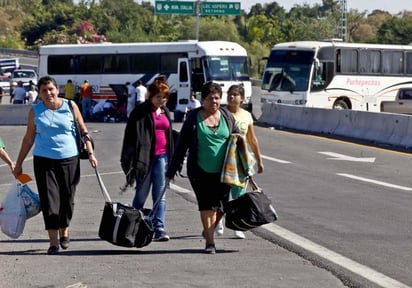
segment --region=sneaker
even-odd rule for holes
[[[215,229],[215,233],[220,236],[222,236],[224,233],[224,229],[223,220],[221,219],[218,223]]]
[[[214,243],[210,243],[212,244],[207,244],[205,249],[205,253],[208,254],[216,254],[216,248]]]
[[[162,230],[160,231],[156,231],[154,235],[153,241],[164,242],[166,242],[170,240],[170,238],[168,234],[167,235],[166,231]]]
[[[238,239],[245,239],[245,234],[241,231],[236,231],[235,229],[234,233],[234,237]]]
[[[51,245],[47,251],[47,254],[50,255],[54,255],[58,254],[59,250],[59,247],[58,246],[54,246],[54,244],[52,247]]]

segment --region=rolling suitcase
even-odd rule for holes
[[[150,220],[158,203],[163,196],[163,194],[154,204],[152,209],[143,209],[146,213],[133,207],[117,202],[112,201],[99,173],[96,167],[95,171],[101,191],[105,199],[105,204],[99,228],[98,234],[101,239],[118,246],[127,247],[133,247],[140,248],[149,245],[152,240],[154,232]]]

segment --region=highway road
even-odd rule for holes
[[[375,287],[370,283],[375,281],[376,287],[412,287],[412,278],[410,271],[412,264],[412,229],[411,225],[412,213],[412,181],[410,177],[410,167],[412,167],[412,156],[408,154],[308,135],[292,133],[269,128],[255,127],[265,159],[265,174],[255,176],[258,183],[274,202],[280,218],[274,225],[270,225],[258,233],[271,241],[301,255],[314,263],[331,271],[345,282],[356,283],[355,287]],[[178,184],[190,189],[183,181]]]
[[[412,265],[412,229],[411,225],[412,213],[412,182],[410,178],[411,156],[407,154],[302,134],[298,134],[261,127],[256,127],[256,131],[265,160],[265,173],[256,176],[257,182],[272,199],[281,219],[255,232],[273,243],[295,252],[315,264],[331,271],[346,283],[359,283],[353,287],[405,287],[412,286],[412,277],[409,272]],[[98,143],[98,151],[106,166],[113,165],[113,169],[118,169],[118,156],[112,155],[110,145],[116,145],[115,136],[121,141],[122,135],[115,135],[124,129],[124,123],[90,123],[89,127]],[[0,126],[0,135],[5,139],[10,155],[16,155],[25,127],[21,126]],[[191,191],[188,181],[183,178],[177,178],[172,188],[179,192]],[[98,138],[110,132],[114,137],[104,140]],[[7,175],[2,174],[0,178],[0,183],[7,183]],[[373,281],[381,284],[374,286]]]
[[[265,164],[265,173],[256,176],[257,182],[272,199],[280,218],[276,223],[267,225],[262,229],[258,229],[255,233],[278,245],[295,252],[304,258],[308,259],[314,264],[330,271],[351,287],[412,287],[412,277],[410,271],[412,264],[412,183],[411,176],[412,158],[409,154],[320,137],[283,131],[265,127],[256,127],[256,132],[260,142]],[[0,134],[7,143],[11,155],[16,155],[25,127],[0,127]],[[97,134],[101,131],[123,131],[123,124],[90,123],[89,128]],[[180,178],[176,180],[172,188],[183,193],[191,190],[188,181]],[[102,152],[102,142],[99,147],[102,156],[112,157],[116,166],[118,157],[110,155],[110,149]],[[254,98],[255,105],[254,112],[260,116],[259,97]],[[0,175],[0,180],[6,183],[6,175]],[[121,135],[118,135],[120,145]]]

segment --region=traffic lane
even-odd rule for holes
[[[286,135],[288,145],[282,145],[284,133],[279,133],[276,138],[278,143],[275,156],[279,155],[292,161],[288,164],[282,164],[271,161],[265,161],[265,173],[260,178],[259,183],[263,188],[275,201],[280,218],[277,224],[351,259],[368,266],[403,282],[411,284],[408,267],[411,267],[411,257],[404,251],[410,251],[411,246],[410,242],[411,234],[410,229],[405,230],[412,215],[410,204],[412,195],[407,191],[385,187],[380,185],[348,179],[336,174],[344,171],[354,173],[358,171],[369,171],[372,177],[379,178],[381,171],[394,170],[400,158],[405,158],[401,165],[408,165],[411,157],[385,151],[376,151],[372,148],[355,146],[343,143],[345,149],[344,153],[372,154],[385,159],[373,172],[368,164],[347,161],[321,160],[318,156],[316,150],[323,150],[326,140],[319,139],[307,139],[307,135]],[[342,143],[328,142],[327,146],[340,153]],[[261,141],[261,148],[264,154],[272,148],[266,145],[269,141]],[[301,143],[305,143],[305,153],[299,153],[296,157],[296,152],[301,150]],[[399,180],[391,179],[395,182]]]
[[[318,163],[323,163],[316,168],[326,172],[332,169],[338,173],[347,173],[351,172],[364,177],[408,187],[412,187],[412,181],[410,177],[410,168],[412,164],[412,154],[406,153],[371,146],[363,145],[322,137],[305,134],[294,133],[261,127],[255,127],[255,131],[260,143],[262,154],[269,157],[290,162],[304,169],[307,167],[311,168]],[[264,159],[265,164],[268,160]],[[378,176],[378,178],[372,178]]]

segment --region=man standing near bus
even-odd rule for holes
[[[147,89],[143,84],[142,80],[138,80],[137,82],[136,93],[136,106],[142,103],[146,100]]]
[[[84,120],[91,118],[90,112],[91,110],[93,93],[92,88],[89,83],[86,79],[82,85],[81,85],[79,90],[80,98],[82,106],[82,115]]]
[[[136,101],[136,88],[130,82],[126,82],[127,94],[128,98],[127,103],[127,118],[129,118],[129,116],[132,111],[135,107]]]
[[[68,81],[67,79],[67,83],[64,87],[63,90],[64,94],[64,98],[71,100],[75,100],[75,87],[71,79],[69,79]]]

